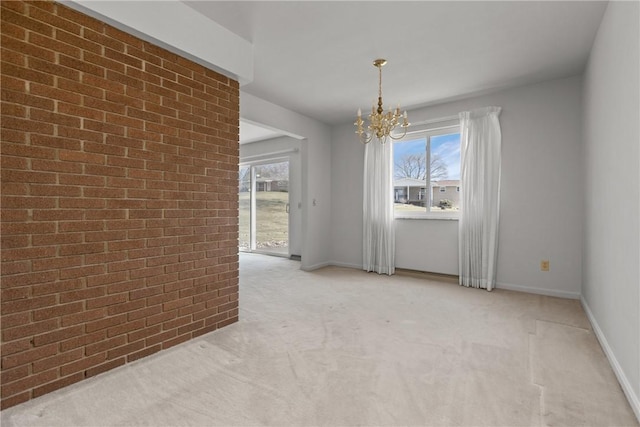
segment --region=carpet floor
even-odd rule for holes
[[[461,287],[446,281],[401,274],[390,277],[333,266],[312,272],[301,272],[297,261],[254,254],[241,254],[240,321],[213,333],[1,412],[2,426],[84,426],[273,425],[384,426],[399,425],[444,426],[635,426],[639,425],[578,301],[502,290],[489,292]]]

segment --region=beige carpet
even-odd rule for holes
[[[326,268],[309,274],[299,270],[299,262],[244,253],[241,257],[241,322],[161,353],[2,412],[2,426],[137,425],[159,426],[170,425],[333,425],[536,426],[540,425],[619,426],[638,425],[578,301],[499,290],[492,292],[463,288],[451,283],[401,275],[389,277],[342,268]]]

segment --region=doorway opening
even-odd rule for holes
[[[263,253],[290,257],[290,246],[289,242],[290,228],[290,209],[289,194],[290,186],[289,159],[273,159],[272,160],[240,165],[239,174],[239,247],[241,251]]]

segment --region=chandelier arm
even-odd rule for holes
[[[389,137],[394,140],[398,140],[401,139],[405,137],[407,133],[407,126],[401,126],[405,129],[404,130],[403,134],[398,136],[394,136],[391,134],[389,134]]]
[[[366,144],[370,142],[372,140],[373,136],[373,134],[367,135],[366,131],[361,133],[358,133],[358,135],[359,139],[362,144]]]

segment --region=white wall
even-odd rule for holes
[[[458,220],[432,220],[398,219],[396,223],[396,267],[424,271],[455,275],[458,275]],[[415,236],[426,236],[424,240],[418,242]]]
[[[301,141],[290,137],[282,137],[256,142],[240,145],[240,163],[262,161],[276,158],[280,159],[285,158],[289,160],[289,203],[290,207],[289,226],[289,249],[291,255],[301,255],[302,241],[302,177],[300,147]],[[282,154],[276,154],[291,150],[296,150],[298,151]]]
[[[328,265],[331,246],[330,230],[331,226],[331,133],[328,126],[320,122],[241,91],[240,96],[240,118],[255,122],[280,131],[295,138],[303,138],[300,148],[302,179],[302,228],[301,269],[310,270]]]
[[[640,420],[640,248],[640,195],[640,83],[639,2],[610,2],[605,13],[590,56],[584,79],[584,114],[583,119],[585,200],[583,274],[583,302],[602,344],[637,415]]]
[[[332,246],[330,259],[332,264],[362,269],[363,261],[362,249],[363,233],[362,225],[364,144],[359,143],[352,124],[332,127],[331,170],[331,199],[332,209],[331,213],[332,225],[330,232]]]
[[[502,165],[502,195],[497,280],[500,287],[574,298],[579,296],[581,283],[582,201],[580,125],[581,103],[581,77],[571,77],[507,90],[412,111],[409,115],[411,121],[416,122],[454,115],[461,111],[491,105],[503,107],[500,119],[503,136]],[[362,171],[364,149],[354,136],[352,123],[334,127],[332,146],[332,261],[338,265],[360,266],[362,262]],[[397,267],[457,275],[457,222],[438,220],[397,220],[396,263]],[[540,272],[540,262],[543,258],[550,260],[550,272]]]

